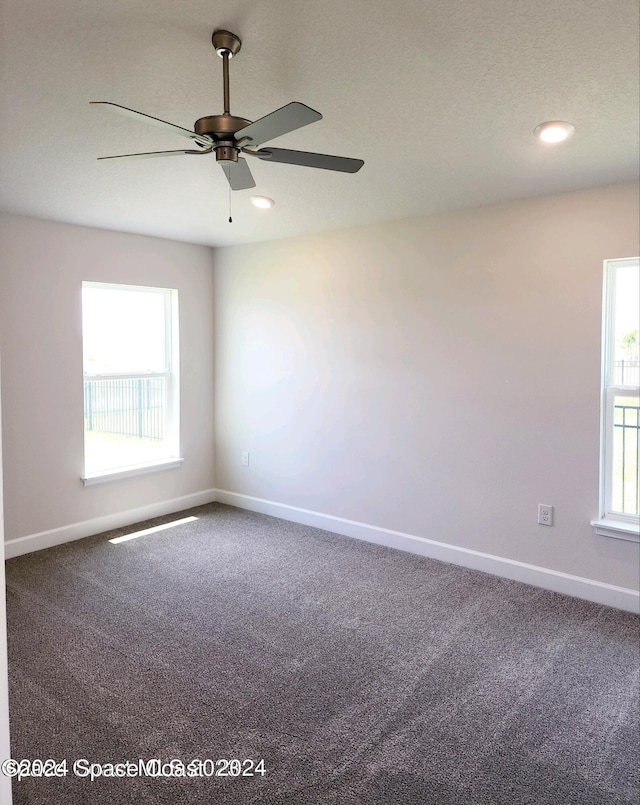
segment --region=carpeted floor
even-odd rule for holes
[[[639,618],[628,614],[495,577],[219,504],[148,522],[147,526],[194,514],[199,520],[114,546],[107,539],[136,529],[124,529],[11,560],[7,564],[11,728],[13,758],[67,760],[66,777],[14,780],[14,805],[90,805],[230,803],[408,805],[637,805],[639,798]],[[252,776],[87,778],[73,772],[74,761],[82,759],[101,765],[140,760],[168,760],[264,759],[265,773]]]

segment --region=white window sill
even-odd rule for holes
[[[590,522],[594,529],[596,535],[616,538],[633,542],[640,543],[640,529],[637,523],[627,522],[604,518],[596,520]]]
[[[101,471],[94,473],[89,473],[81,478],[84,486],[89,486],[142,475],[149,473],[178,468],[183,464],[184,458],[171,458],[158,461],[107,471]]]

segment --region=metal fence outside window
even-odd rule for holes
[[[636,386],[640,385],[640,361],[636,360],[623,360],[614,362],[614,374],[613,385],[625,385]]]
[[[165,434],[165,417],[166,381],[164,377],[138,377],[117,379],[84,379],[85,430],[143,438],[162,440]]]

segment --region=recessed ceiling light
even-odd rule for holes
[[[274,200],[268,197],[264,196],[254,195],[250,199],[254,206],[260,209],[268,209],[275,205]]]
[[[542,141],[548,143],[559,143],[564,141],[570,137],[575,131],[575,127],[570,123],[562,121],[547,121],[537,126],[533,133]]]

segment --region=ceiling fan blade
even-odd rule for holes
[[[160,157],[165,157],[194,154],[197,155],[211,153],[212,149],[211,148],[202,151],[188,150],[177,150],[141,153],[122,155],[118,155],[96,158],[99,160],[109,160],[118,159],[122,160],[133,159],[142,159]]]
[[[200,145],[209,146],[212,144],[212,139],[205,135],[200,135],[195,132],[128,108],[114,103],[101,101],[91,101],[91,105],[103,105],[108,107],[122,115],[156,126],[172,133],[192,139]]]
[[[237,162],[220,162],[221,166],[233,191],[248,189],[256,186],[256,185],[248,164],[245,159],[239,157]]]
[[[297,102],[291,102],[285,106],[257,120],[236,132],[236,141],[248,138],[252,141],[246,144],[254,147],[299,128],[322,119],[322,115],[304,104]]]
[[[350,173],[356,173],[364,164],[363,160],[317,153],[267,147],[254,153],[265,161],[290,164]]]

